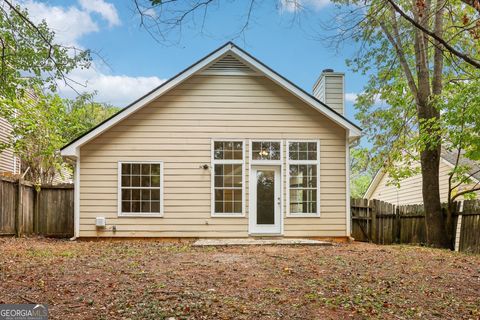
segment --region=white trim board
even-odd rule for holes
[[[213,62],[227,54],[231,54],[249,66],[285,89],[314,109],[318,111],[342,127],[348,130],[350,139],[355,140],[361,136],[361,129],[349,121],[344,117],[329,107],[295,85],[232,43],[230,42],[205,57],[198,62],[178,74],[155,89],[131,104],[118,113],[83,135],[61,149],[61,155],[68,157],[79,157],[79,148],[119,122],[175,87],[195,74],[207,67]]]

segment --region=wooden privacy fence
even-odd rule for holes
[[[392,204],[378,200],[356,199],[351,199],[352,237],[359,241],[366,241],[381,244],[421,244],[426,243],[426,234],[425,215],[423,205],[408,205],[396,206]],[[455,205],[454,222],[452,226],[452,234],[454,234],[455,248],[461,251],[467,252],[480,253],[480,200],[465,200],[463,203],[463,210],[461,210],[462,204],[457,202]]]
[[[19,181],[1,177],[0,180],[0,235],[32,235],[37,234],[52,237],[72,237],[74,228],[74,198],[73,184],[69,184],[50,186],[42,186],[38,192],[33,185],[27,182],[18,183]]]

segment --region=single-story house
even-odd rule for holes
[[[64,147],[61,155],[76,160],[75,183],[75,237],[233,237],[266,236],[342,238],[350,237],[349,172],[349,146],[361,136],[361,129],[344,117],[344,75],[329,69],[324,71],[314,86],[313,95],[304,91],[232,43],[227,43],[139,99],[118,113]]]
[[[372,180],[363,198],[370,200],[375,199],[398,205],[419,204],[423,203],[422,186],[422,177],[420,173],[414,175],[401,181],[399,187],[390,183],[390,177],[384,170],[380,169]],[[449,174],[455,166],[457,154],[446,150],[442,150],[439,172],[440,196],[442,202],[447,202],[448,198],[448,186]],[[480,181],[480,164],[462,157],[461,156],[459,164],[470,168],[471,181],[475,184]],[[458,189],[463,190],[473,187],[470,185],[463,185]]]

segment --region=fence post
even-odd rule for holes
[[[371,231],[370,237],[370,241],[374,243],[377,243],[378,239],[377,238],[377,200],[372,200],[371,203],[371,227],[370,231]]]
[[[40,222],[39,211],[39,192],[37,189],[37,187],[34,187],[34,204],[33,211],[34,209],[33,216],[33,226],[34,224],[33,230],[35,234],[39,234],[39,230],[40,230],[39,226]]]
[[[22,180],[23,179],[19,178],[17,184],[17,193],[15,211],[15,233],[17,237],[21,236],[23,232],[23,205],[22,184]]]
[[[400,243],[400,239],[401,229],[400,231],[401,226],[400,213],[400,209],[398,206],[394,206],[395,218],[395,226],[394,230],[395,234],[394,239],[394,243]]]

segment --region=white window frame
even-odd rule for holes
[[[118,211],[117,213],[118,217],[150,217],[154,218],[163,217],[164,213],[164,162],[161,160],[154,160],[156,161],[149,160],[143,161],[137,160],[133,161],[129,160],[118,161],[118,172],[117,183],[118,187],[117,194],[117,203]],[[160,213],[144,213],[122,212],[122,187],[121,183],[122,173],[122,164],[160,164]],[[151,187],[138,187],[138,189],[156,189]]]
[[[211,200],[211,217],[245,217],[246,212],[245,207],[246,207],[245,190],[245,154],[246,144],[244,139],[224,138],[216,138],[211,140]],[[215,210],[215,164],[242,164],[242,208],[241,213],[216,213]],[[232,160],[214,159],[214,143],[217,142],[242,142],[242,160]]]
[[[307,140],[287,140],[286,143],[286,193],[286,217],[320,217],[320,140]],[[317,166],[317,207],[315,213],[291,213],[290,210],[290,164],[295,165],[304,164]],[[302,142],[304,143],[313,142],[317,143],[317,160],[290,160],[289,155],[289,149],[290,143],[294,143],[297,142]]]
[[[283,141],[278,139],[250,139],[249,142],[249,163],[252,165],[282,165],[283,163]],[[252,156],[253,149],[252,148],[253,142],[275,142],[280,144],[280,159],[278,160],[254,160]]]

